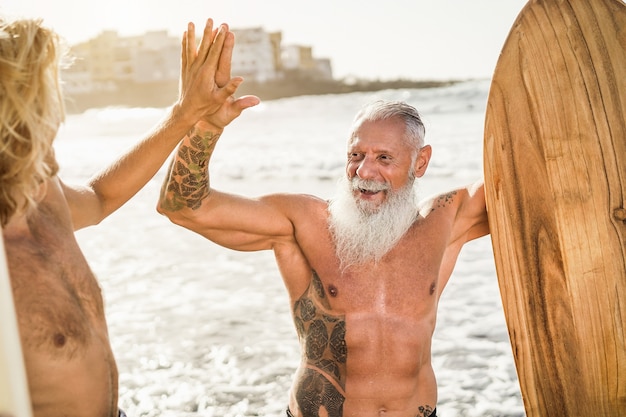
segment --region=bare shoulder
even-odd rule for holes
[[[432,195],[419,202],[418,206],[420,214],[425,217],[434,212],[448,212],[456,216],[466,211],[480,211],[484,210],[484,193],[482,181],[478,181],[471,184],[461,187],[445,191],[442,193]]]
[[[461,239],[465,241],[471,240],[489,233],[483,181],[479,180],[471,184],[431,196],[419,203],[419,212],[422,217],[427,218],[437,219],[437,222],[448,221],[452,228],[452,240]]]
[[[426,217],[435,211],[439,213],[444,211],[448,211],[457,206],[460,199],[459,193],[462,191],[459,189],[455,189],[444,192],[444,193],[432,195],[420,201],[418,205],[420,215]]]
[[[288,218],[297,223],[311,216],[327,212],[328,201],[314,195],[301,193],[278,193],[266,195],[260,198],[270,204],[279,207],[285,214]]]
[[[271,204],[280,206],[279,210],[281,211],[285,219],[289,221],[291,230],[290,237],[290,242],[300,246],[311,240],[319,243],[323,236],[325,239],[327,232],[328,210],[328,201],[314,195],[306,194],[272,194],[263,198],[274,201]]]

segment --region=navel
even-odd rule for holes
[[[430,291],[430,295],[433,295],[435,291],[436,287],[436,283],[434,282],[432,282],[430,286],[429,293]]]

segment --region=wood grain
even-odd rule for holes
[[[485,186],[497,275],[527,416],[587,416],[626,417],[626,15],[626,5],[620,0],[531,0],[520,13],[505,43],[494,73],[487,106],[484,143]]]

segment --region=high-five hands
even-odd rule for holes
[[[255,96],[244,96],[237,99],[233,96],[238,87],[244,80],[240,77],[231,77],[231,65],[232,55],[236,39],[225,23],[214,29],[212,19],[207,19],[200,45],[196,47],[195,27],[193,23],[188,23],[188,30],[183,34],[181,61],[181,80],[179,96],[180,107],[183,112],[190,112],[187,117],[192,117],[196,121],[200,120],[218,129],[222,129],[240,115],[242,111],[259,103],[259,98]]]

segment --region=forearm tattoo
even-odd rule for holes
[[[179,147],[169,169],[169,174],[164,183],[161,192],[161,203],[167,210],[176,211],[186,207],[194,210],[199,208],[203,200],[209,195],[210,191],[208,164],[210,157],[220,136],[220,133],[201,131],[194,127],[189,132]]]

